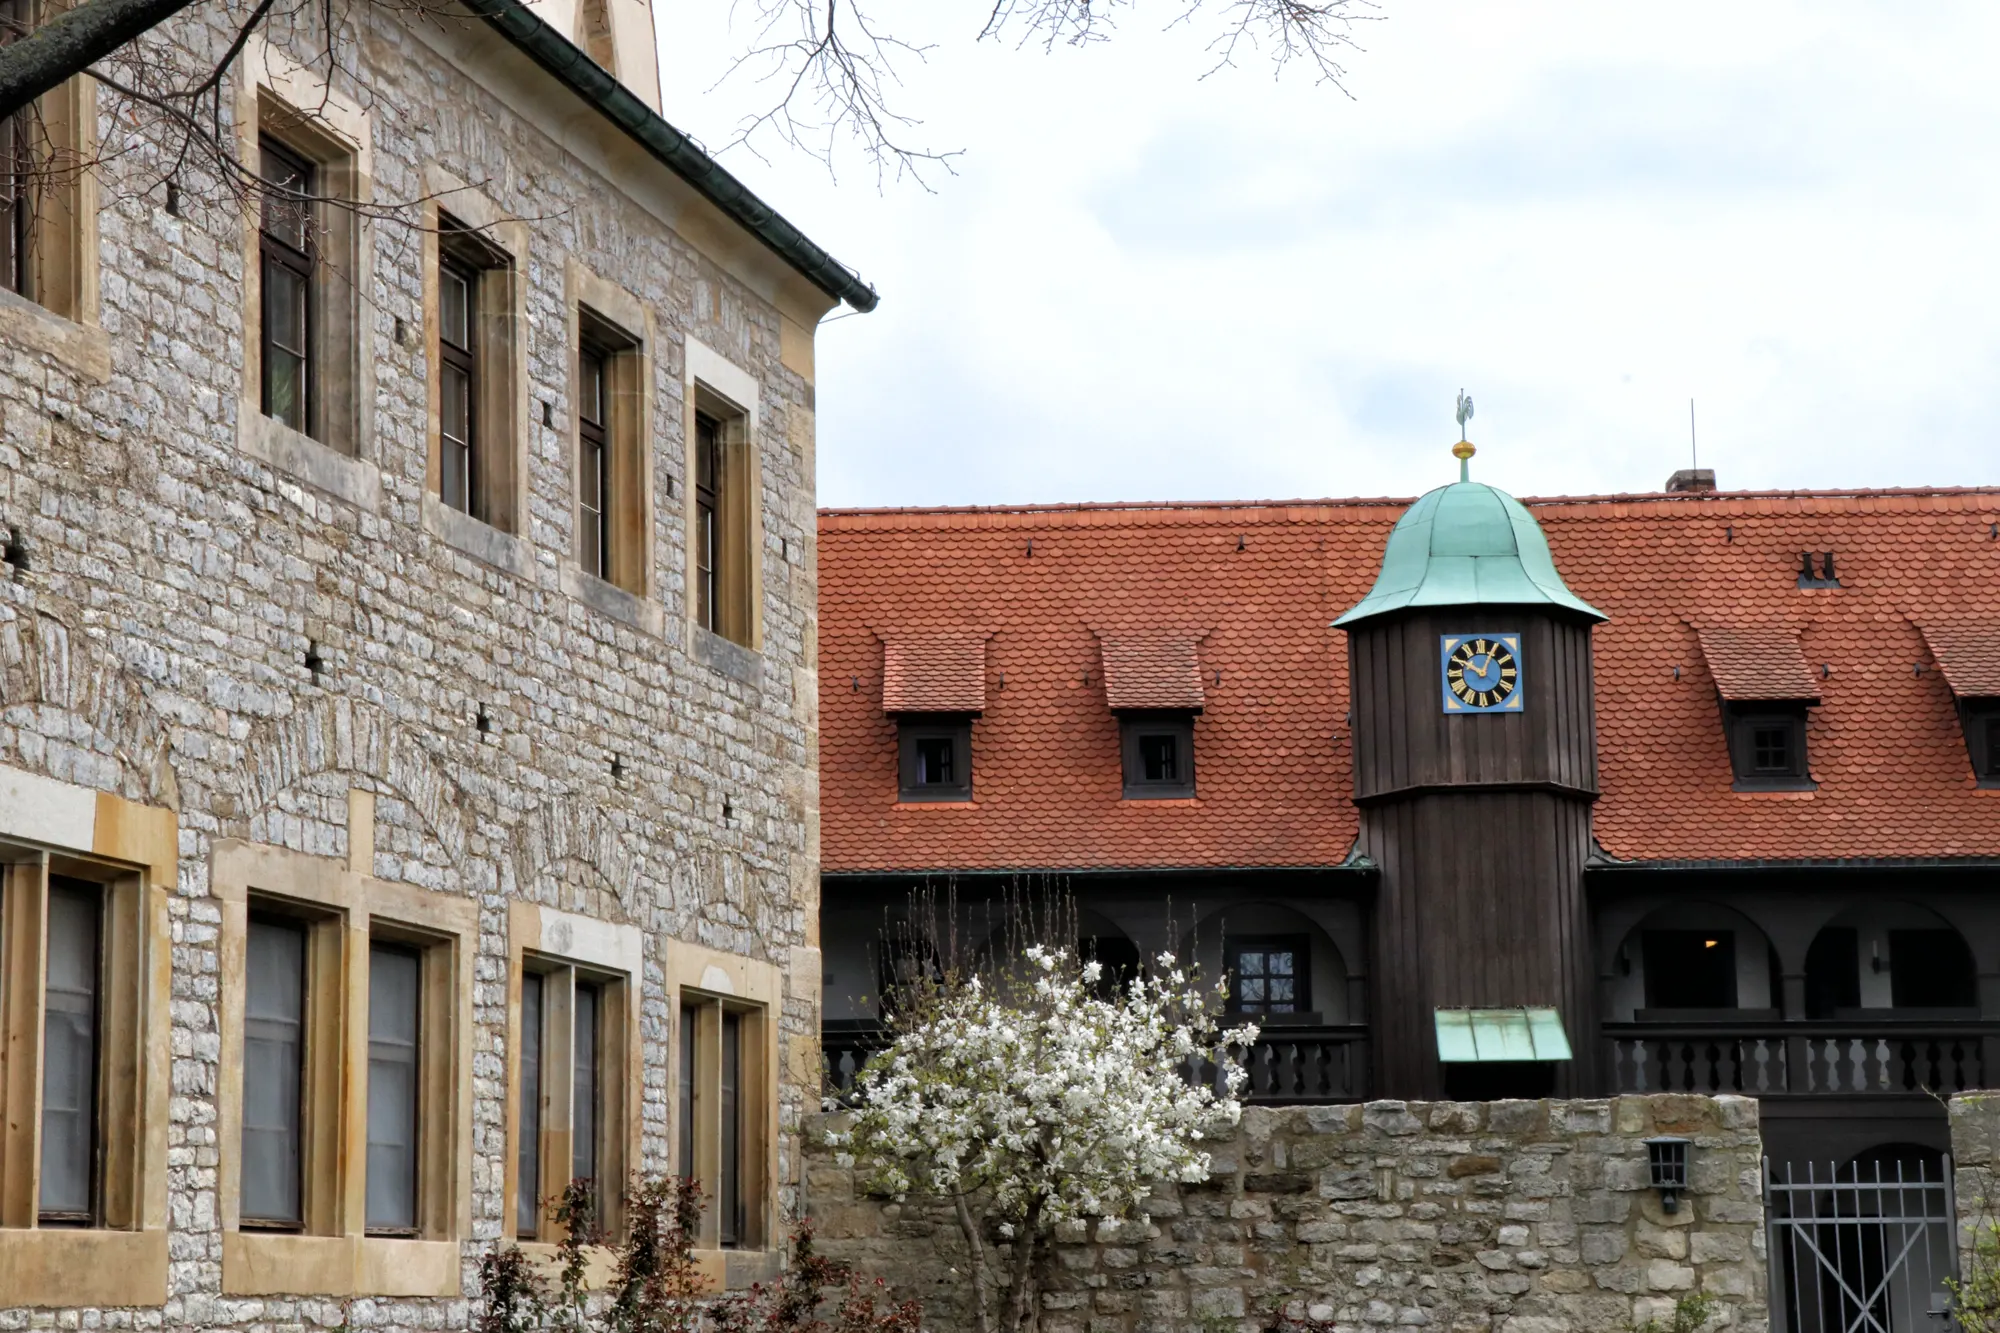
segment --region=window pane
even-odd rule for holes
[[[954,748],[950,737],[920,738],[916,743],[918,772],[917,779],[919,785],[950,785],[954,782],[952,760]]]
[[[1175,782],[1178,777],[1177,752],[1176,738],[1171,735],[1147,735],[1140,738],[1140,745],[1144,777],[1147,782]]]
[[[596,1180],[600,1099],[599,1076],[599,990],[595,987],[577,984],[574,994],[573,1079],[572,1084],[572,1178]]]
[[[716,629],[716,609],[718,600],[716,594],[716,513],[712,504],[698,502],[696,543],[697,559],[697,623],[712,631]]]
[[[519,1120],[517,1154],[517,1236],[532,1237],[536,1234],[540,1211],[540,1150],[542,1095],[543,1000],[544,978],[536,974],[523,975],[520,1012],[519,1099]]]
[[[471,350],[472,311],[472,287],[469,275],[455,268],[445,267],[440,271],[440,335],[444,342],[462,350]]]
[[[698,488],[712,492],[716,489],[721,470],[719,464],[721,426],[716,419],[697,413],[696,470],[696,484]]]
[[[370,955],[368,1102],[366,1180],[366,1227],[379,1230],[414,1230],[417,1224],[418,1162],[418,1060],[421,959],[413,950],[376,946]]]
[[[305,929],[290,923],[252,920],[248,934],[244,1044],[241,1209],[244,1219],[294,1225],[302,1222],[302,1186],[301,1089],[304,1053]]]
[[[741,1196],[741,1151],[740,1098],[742,1023],[740,1014],[725,1011],[722,1018],[722,1040],[720,1082],[720,1108],[721,1130],[719,1179],[717,1188],[720,1241],[725,1246],[739,1243],[743,1234],[743,1202]]]
[[[41,1173],[39,1211],[45,1219],[88,1221],[93,1212],[98,1046],[99,936],[104,891],[96,885],[52,877],[48,897],[46,995],[42,1115]]]
[[[678,1167],[683,1176],[691,1177],[696,1174],[694,1109],[695,1103],[697,1009],[691,1005],[681,1009],[679,1036],[678,1141]]]
[[[440,370],[441,497],[445,503],[464,512],[470,512],[471,470],[471,379],[461,367],[447,363]]]
[[[605,361],[601,354],[586,350],[580,356],[579,412],[583,421],[601,427],[605,424],[604,397]]]
[[[263,206],[263,231],[302,254],[309,249],[312,205],[306,199],[313,191],[312,173],[308,164],[267,140],[261,146],[261,174],[266,184]]]

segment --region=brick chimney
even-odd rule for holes
[[[1664,488],[1669,493],[1696,493],[1713,492],[1717,489],[1715,475],[1712,469],[1691,468],[1678,470],[1671,475]]]

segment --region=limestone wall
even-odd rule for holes
[[[1676,1297],[1699,1290],[1722,1302],[1718,1327],[1762,1331],[1767,1325],[1758,1105],[1750,1099],[1655,1096],[1611,1100],[1420,1103],[1248,1110],[1237,1133],[1215,1149],[1213,1177],[1202,1186],[1159,1188],[1140,1220],[1104,1223],[1059,1245],[1045,1302],[1046,1333],[1139,1333],[1143,1330],[1249,1333],[1269,1327],[1280,1308],[1337,1329],[1416,1328],[1463,1333],[1605,1333],[1670,1315]],[[926,1202],[868,1200],[822,1147],[809,1151],[808,1204],[830,1251],[922,1298],[941,1333],[969,1328],[964,1247],[947,1209]],[[1649,1185],[1644,1139],[1658,1133],[1692,1138],[1692,1193],[1669,1215]]]

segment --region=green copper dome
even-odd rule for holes
[[[1516,499],[1489,485],[1463,480],[1425,493],[1399,520],[1389,536],[1378,578],[1367,596],[1333,623],[1346,629],[1387,614],[1413,608],[1480,605],[1539,605],[1570,610],[1599,621],[1607,617],[1569,591],[1555,567],[1544,534],[1534,517]]]

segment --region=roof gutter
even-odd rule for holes
[[[555,79],[573,91],[824,292],[864,314],[875,309],[879,298],[875,290],[807,237],[715,161],[688,136],[675,128],[519,0],[465,0],[466,6]]]

